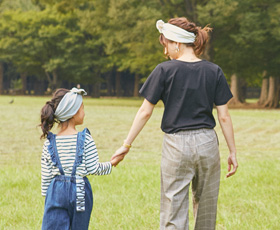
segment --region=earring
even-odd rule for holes
[[[164,51],[164,55],[167,55],[167,48],[165,46]]]
[[[176,53],[177,52],[179,52],[179,47],[177,45],[175,48]]]

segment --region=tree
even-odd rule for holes
[[[125,0],[16,0],[12,2],[4,0],[0,6],[0,60],[15,68],[21,78],[25,92],[26,79],[32,75],[39,81],[48,81],[51,88],[57,87],[62,83],[70,87],[74,84],[80,83],[92,94],[99,95],[100,84],[105,80],[108,85],[108,93],[112,92],[114,81],[117,96],[127,95],[134,87],[134,96],[138,95],[139,82],[143,81],[157,64],[164,61],[161,47],[158,41],[159,34],[155,27],[155,23],[159,19],[165,20],[173,17],[184,16],[200,25],[210,24],[214,28],[207,51],[207,57],[221,66],[227,78],[231,80],[231,86],[237,103],[244,102],[245,98],[242,88],[248,86],[264,84],[262,94],[264,99],[259,102],[264,106],[275,107],[279,106],[279,46],[280,24],[279,20],[280,6],[276,0],[250,0],[246,1],[236,0],[153,0],[149,1]]]
[[[15,14],[17,14],[16,10],[19,9],[22,11],[27,11],[34,10],[34,11],[38,10],[38,8],[32,4],[31,0],[17,0],[11,1],[7,0],[3,0],[1,1],[0,2],[0,12],[2,13],[6,11],[13,12],[11,11],[15,11]],[[25,78],[24,76],[22,80],[23,86],[23,92],[25,92],[25,87],[24,87],[26,84]],[[5,30],[4,34],[6,32]],[[3,64],[4,63],[0,64],[3,65]],[[25,75],[20,75],[23,76]],[[7,27],[6,28],[7,30]],[[3,35],[2,36],[3,38]],[[3,81],[3,78],[2,79]]]
[[[127,70],[134,75],[134,96],[138,96],[138,90],[139,82],[142,77],[146,78],[149,73],[153,70],[158,63],[164,60],[161,47],[158,41],[159,34],[155,26],[156,21],[161,17],[160,13],[157,9],[150,7],[151,2],[145,5],[142,1],[141,5],[136,1],[123,1],[124,2],[114,1],[115,5],[112,4],[113,11],[111,20],[112,24],[116,20],[122,25],[121,28],[114,28],[117,40],[125,53],[125,55],[120,55],[119,51],[114,49],[112,46],[108,46],[106,50],[114,51],[110,54],[114,56],[120,60],[120,62],[116,64],[119,71],[123,71]],[[114,38],[110,37],[109,43],[113,44]],[[126,5],[126,9],[124,9],[124,5]],[[129,2],[130,6],[126,4]]]
[[[3,90],[4,86],[3,88],[4,76],[4,67],[3,62],[0,62],[0,95],[3,94]]]
[[[45,10],[32,12],[10,11],[3,12],[0,22],[0,28],[1,34],[0,45],[1,57],[5,60],[13,63],[24,79],[27,74],[34,74],[42,78],[45,76],[48,81],[51,88],[55,88],[59,85],[59,81],[66,80],[76,82],[88,82],[91,78],[88,76],[93,73],[89,66],[83,65],[92,61],[94,55],[97,60],[99,50],[94,50],[91,46],[92,37],[89,37],[81,28],[79,24],[79,19],[76,13],[71,12],[66,14],[59,12],[48,6]]]
[[[276,50],[279,50],[279,41],[277,47],[277,37],[272,34],[270,15],[270,10],[276,7],[276,1],[272,0],[264,2],[261,0],[254,0],[244,1],[238,0],[234,1],[224,0],[212,0],[203,6],[199,6],[199,19],[204,22],[211,19],[211,24],[214,28],[211,40],[212,47],[211,52],[212,60],[221,65],[227,76],[234,76],[232,80],[236,79],[236,81],[249,83],[253,81],[256,82],[255,78],[261,79],[262,73],[265,71],[270,71],[279,66],[279,62],[271,61],[269,57],[273,54],[277,56]],[[236,102],[242,102],[243,98],[237,93],[241,90],[235,89],[236,94],[235,97]],[[268,48],[265,44],[272,43],[274,48]],[[236,87],[240,87],[240,84],[234,84],[234,82],[230,85],[236,85]]]
[[[128,72],[133,77],[134,75],[134,96],[138,95],[139,80],[144,77],[155,67],[157,63],[163,60],[160,51],[158,40],[158,34],[155,27],[156,20],[160,18],[160,11],[155,8],[157,1],[138,1],[122,0],[118,1],[114,0],[103,1],[98,0],[93,1],[94,11],[89,12],[88,16],[86,16],[92,20],[85,20],[88,28],[88,32],[98,37],[105,55],[106,64],[103,68],[103,72],[108,72],[115,73],[116,89],[116,96],[122,96],[122,89],[121,80],[123,73]],[[107,74],[107,79],[110,79]]]

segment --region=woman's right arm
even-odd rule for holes
[[[132,125],[128,134],[127,138],[126,138],[124,143],[127,145],[131,145],[135,139],[141,131],[151,116],[155,105],[149,102],[148,100],[144,99],[144,100],[135,117]],[[112,157],[111,159],[114,159],[115,157],[123,154],[124,155],[128,153],[129,152],[129,148],[124,146],[121,146],[115,153]]]
[[[226,140],[229,151],[228,164],[228,172],[227,177],[234,175],[237,169],[238,165],[236,157],[236,150],[234,136],[232,121],[229,113],[227,104],[224,105],[216,106],[217,110],[218,118],[220,125],[222,129],[223,134]],[[232,165],[232,170],[231,168]]]
[[[125,141],[125,143],[131,145],[132,143],[141,131],[151,116],[155,105],[154,105],[147,100],[145,98],[141,106],[136,115],[130,130],[127,137]]]

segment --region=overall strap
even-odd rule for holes
[[[85,211],[85,182],[83,177],[79,175],[76,175],[76,170],[78,166],[82,163],[82,158],[84,150],[86,135],[86,133],[90,133],[89,131],[86,127],[83,131],[78,133],[77,137],[76,152],[76,156],[71,176],[76,178],[76,209],[78,212],[82,212]]]
[[[86,137],[86,133],[90,134],[89,130],[86,127],[82,132],[78,132],[77,138],[76,151],[75,161],[73,167],[71,176],[75,176],[76,174],[76,170],[79,165],[82,164],[82,160],[84,149],[85,141]]]
[[[50,143],[48,147],[48,150],[50,154],[52,162],[54,166],[58,167],[61,175],[64,175],[64,172],[58,155],[56,143],[56,135],[50,132],[49,132],[47,137]]]

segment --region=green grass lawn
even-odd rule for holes
[[[280,229],[279,217],[280,189],[279,183],[280,165],[280,110],[239,110],[233,109],[231,113],[234,125],[239,164],[239,168],[237,174],[231,178],[226,179],[227,159],[227,148],[219,126],[216,128],[220,141],[220,149],[222,168],[221,183],[218,208],[217,230],[251,230]],[[40,185],[40,159],[43,142],[39,138],[42,132],[38,129],[40,110],[48,97],[14,97],[14,104],[7,103],[13,98],[9,96],[0,96],[0,177],[0,229],[40,229],[44,206],[44,200],[41,196]],[[90,224],[90,229],[99,230],[116,230],[121,229],[142,230],[159,229],[160,185],[160,169],[162,134],[160,125],[163,109],[162,103],[155,108],[153,115],[145,128],[135,141],[129,154],[121,164],[113,170],[112,175],[99,177],[93,176],[89,177],[93,190],[94,200],[94,207]],[[84,102],[86,115],[84,125],[78,128],[79,130],[88,127],[97,145],[101,161],[108,161],[116,149],[123,143],[135,115],[142,101],[133,99],[96,99],[86,98]],[[190,229],[193,228],[192,208],[190,204]]]

